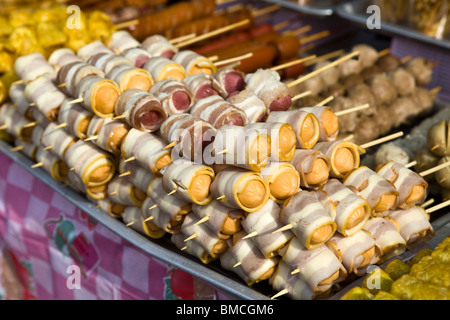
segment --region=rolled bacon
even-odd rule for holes
[[[419,174],[394,161],[391,161],[377,168],[376,172],[385,179],[391,182],[399,193],[397,198],[396,207],[402,209],[409,209],[422,202],[423,202],[426,196],[426,191],[428,184]]]
[[[157,82],[163,80],[174,79],[172,80],[182,81],[187,75],[186,71],[183,66],[167,58],[163,57],[152,57],[146,61],[143,67],[145,69],[148,71],[156,83]]]
[[[81,139],[85,139],[87,136],[87,131],[90,123],[95,114],[87,110],[80,104],[70,104],[67,98],[62,104],[59,111],[58,116],[58,120],[59,124],[66,124],[65,128],[73,135]]]
[[[121,216],[124,223],[128,226],[141,234],[150,236],[151,238],[158,239],[164,236],[166,232],[158,227],[151,221],[145,221],[144,217],[142,216],[141,207],[135,206],[126,206]]]
[[[328,158],[324,154],[317,150],[311,149],[296,149],[293,157],[290,162],[300,174],[300,185],[301,187],[313,189],[318,187],[327,181],[329,177],[330,163]]]
[[[163,139],[169,143],[177,143],[174,149],[175,153],[178,152],[178,156],[199,163],[203,163],[203,152],[207,146],[211,144],[218,131],[210,123],[205,121],[200,118],[187,113],[180,113],[169,116],[161,125],[160,130],[160,134]]]
[[[122,159],[119,161],[118,170],[120,175],[124,174],[136,188],[143,191],[148,195],[148,190],[150,183],[154,176],[152,172],[150,172],[137,163],[133,161],[128,162],[124,161],[127,159]]]
[[[301,110],[312,113],[316,116],[319,121],[320,127],[320,131],[319,142],[336,141],[339,133],[339,122],[338,118],[331,108],[327,106],[316,106],[312,107],[307,107],[301,108]]]
[[[130,48],[125,50],[120,54],[123,56],[130,61],[131,61],[132,65],[133,65],[138,68],[144,68],[144,66],[149,59],[152,58],[152,55],[144,49],[140,47],[135,47],[137,48]]]
[[[320,133],[320,126],[319,122],[317,118],[314,114],[297,109],[298,110],[286,111],[271,111],[265,122],[287,123],[291,125],[296,134],[297,148],[307,149],[311,149],[315,146],[319,139]]]
[[[406,249],[406,242],[399,232],[396,224],[391,218],[371,217],[367,222],[363,229],[369,232],[375,240],[376,250],[376,263],[382,263],[387,260],[391,258],[399,255],[403,253]]]
[[[178,161],[173,162],[166,167],[163,174],[162,183],[164,188],[168,193],[176,189],[175,196],[188,201],[201,205],[205,205],[213,200],[212,194],[210,192],[210,186],[215,176],[215,174],[212,168],[205,165],[195,163],[188,161],[176,160]]]
[[[95,187],[106,184],[108,182],[112,179],[115,173],[115,161],[111,154],[110,154],[91,143],[79,140],[68,147],[64,155],[63,159],[72,170],[74,174],[79,177],[83,184],[88,187]]]
[[[227,270],[235,272],[238,276],[250,286],[256,283],[269,279],[275,270],[280,258],[278,257],[265,258],[252,240],[253,239],[242,239],[242,234],[241,237],[237,237],[227,251],[220,256],[220,260],[221,266]]]
[[[227,98],[228,103],[229,102],[238,108],[244,111],[250,123],[264,123],[262,122],[265,118],[266,114],[266,107],[263,101],[258,98],[251,90],[248,89],[241,91],[236,94],[231,96]]]
[[[128,124],[118,120],[113,120],[109,118],[102,125],[94,142],[98,146],[102,149],[111,153],[115,155],[121,155],[121,144],[125,137],[128,133],[131,128]]]
[[[107,213],[112,217],[116,219],[121,219],[124,212],[127,207],[126,205],[119,204],[115,203],[108,198],[106,197],[103,199],[97,199],[96,204],[97,202],[97,207],[101,209]]]
[[[105,77],[105,73],[103,71],[96,67],[83,61],[74,61],[63,66],[58,70],[55,81],[56,84],[63,93],[67,95],[72,97],[76,97],[76,89],[80,82],[83,78],[89,75],[97,75],[101,77]]]
[[[344,185],[353,187],[358,194],[367,201],[371,208],[373,213],[375,214],[389,210],[395,206],[398,194],[397,190],[395,188],[391,183],[369,168],[365,166],[360,166],[359,168],[353,170],[347,174],[343,181]]]
[[[137,188],[132,184],[130,179],[126,176],[122,177],[115,175],[108,183],[108,187],[107,191],[108,193],[108,198],[112,201],[116,203],[121,204],[128,206],[136,206],[140,207],[143,203],[147,196],[145,192]]]
[[[128,65],[129,66],[133,66],[132,62],[128,59],[120,55],[110,52],[102,52],[90,57],[87,61],[87,63],[95,67],[104,72],[105,76],[106,75],[110,74],[112,70],[118,66]]]
[[[52,81],[56,79],[56,73],[54,68],[48,62],[42,54],[38,52],[35,52],[30,54],[19,57],[15,60],[14,65],[14,71],[17,76],[26,84],[30,81],[42,76]]]
[[[151,133],[143,132],[136,129],[132,128],[125,137],[122,142],[121,149],[121,157],[127,160],[133,156],[140,165],[154,174],[159,175],[160,170],[172,162],[170,150],[162,150],[165,146],[163,139]]]
[[[211,257],[207,251],[197,242],[191,241],[187,243],[183,240],[185,240],[185,235],[181,233],[171,234],[171,242],[172,242],[176,245],[178,249],[182,250],[193,256],[198,258],[202,263],[207,264],[215,260],[215,259]]]
[[[198,74],[187,76],[183,81],[188,87],[193,96],[195,101],[205,98],[212,95],[217,95],[219,94],[215,87],[213,82],[214,80],[210,75],[203,73],[198,73]]]
[[[279,252],[295,235],[289,230],[275,232],[285,225],[279,219],[280,211],[280,206],[270,199],[269,199],[265,205],[259,210],[247,215],[241,222],[243,228],[248,235],[255,233],[257,234],[248,240],[253,240],[265,258],[275,257]]]
[[[214,232],[218,236],[223,239],[227,239],[234,234],[238,232],[242,229],[241,223],[244,213],[242,210],[230,208],[222,204],[218,200],[214,200],[209,203],[205,205],[193,204],[192,209],[192,213],[196,215],[199,220],[208,220],[204,222],[210,230]]]
[[[148,37],[142,42],[142,48],[149,52],[153,57],[157,57],[161,56],[170,59],[172,59],[175,54],[180,50],[175,46],[165,37],[161,35],[156,34]]]
[[[317,296],[310,287],[306,281],[304,277],[299,276],[298,274],[291,274],[295,269],[282,260],[280,260],[275,271],[269,280],[269,282],[274,290],[278,292],[286,291],[286,293],[291,299],[298,300],[312,300]]]
[[[429,240],[434,234],[434,230],[429,220],[430,220],[429,214],[420,206],[415,206],[409,209],[401,210],[394,210],[388,211],[387,216],[394,220],[398,225],[400,234],[405,240],[407,247],[407,249],[411,249],[417,246],[421,242]]]
[[[145,91],[149,91],[152,86],[153,86],[154,82],[151,76],[147,70],[129,65],[120,65],[112,69],[107,75],[107,77],[117,83],[121,91],[124,91],[130,89],[140,89]]]
[[[148,132],[154,132],[158,130],[163,122],[166,120],[168,115],[161,104],[160,100],[153,94],[140,89],[130,89],[121,93],[115,104],[115,114],[124,116],[125,121],[131,126],[139,131]]]
[[[128,49],[139,47],[141,46],[140,42],[135,39],[128,31],[124,30],[119,30],[112,33],[106,44],[110,49],[119,54],[124,51]]]
[[[150,93],[154,94],[160,101],[164,109],[169,116],[176,113],[187,112],[190,110],[194,103],[194,97],[192,93],[184,82],[175,80],[162,80],[157,83],[150,89]]]
[[[80,48],[77,52],[77,54],[82,60],[87,61],[93,56],[99,53],[109,53],[114,52],[106,46],[103,42],[99,40],[95,40],[95,41],[89,43]]]
[[[248,124],[248,119],[244,111],[239,109],[233,105],[227,102],[219,96],[215,95],[205,98],[199,100],[195,103],[190,111],[191,114],[200,118],[212,124],[217,129],[224,125],[228,124],[231,125],[244,126]]]
[[[370,216],[371,210],[370,206],[366,201],[336,179],[330,179],[329,181],[320,187],[320,189],[326,192],[336,207],[336,216],[335,220],[337,227],[337,231],[345,236],[351,236],[363,228]]]
[[[347,272],[341,262],[332,250],[331,250],[324,244],[314,249],[309,250],[304,246],[302,244],[300,240],[294,237],[283,249],[281,253],[282,260],[300,273],[298,275],[305,281],[309,288],[315,295],[324,294],[333,287],[333,285],[342,281],[347,277]]]
[[[27,127],[23,127],[31,122],[22,115],[17,109],[16,106],[9,102],[7,102],[1,106],[0,111],[0,123],[7,128],[3,129],[8,133],[17,138],[25,142],[32,142],[32,138],[34,127],[25,128]]]
[[[259,173],[250,171],[241,168],[231,167],[218,172],[211,186],[211,192],[216,199],[220,197],[220,200],[223,204],[232,208],[241,209],[248,212],[253,212],[257,211],[263,207],[269,199],[270,191],[268,184]]]
[[[36,160],[38,163],[42,163],[42,168],[56,181],[65,181],[68,179],[68,175],[69,169],[65,163],[60,158],[50,151],[45,149],[41,146],[39,146],[36,151]]]
[[[278,72],[268,69],[258,69],[256,72],[245,75],[245,80],[248,89],[252,90],[265,104],[267,109],[271,112],[276,111],[287,111],[291,106],[292,100],[287,85],[280,81],[282,80]]]
[[[246,88],[245,75],[243,72],[229,68],[225,67],[218,70],[212,75],[218,85],[220,89],[219,92],[222,97],[225,98],[242,91]]]
[[[285,224],[292,225],[292,231],[296,236],[298,241],[309,250],[314,249],[322,245],[332,237],[337,229],[337,225],[334,221],[336,216],[336,209],[326,193],[322,191],[299,191],[286,203],[280,213],[280,221]]]
[[[351,142],[345,141],[336,141],[332,142],[319,142],[314,146],[314,150],[318,150],[328,158],[330,163],[330,176],[334,178],[338,178],[342,179],[349,172],[354,169],[358,168],[360,165],[360,153],[364,152],[359,146]]]
[[[32,106],[30,106],[30,102],[26,99],[24,91],[25,91],[25,84],[21,83],[14,83],[10,86],[9,93],[9,97],[11,101],[16,107],[20,113],[24,115],[24,117],[32,121],[35,120],[32,114]]]
[[[49,56],[48,61],[54,68],[57,71],[63,66],[70,63],[77,62],[82,62],[83,60],[78,56],[75,53],[72,49],[68,48],[61,48],[51,52],[53,53]]]
[[[187,76],[196,74],[203,73],[211,75],[217,71],[217,69],[211,60],[193,51],[189,50],[181,50],[176,53],[172,58],[173,61],[179,64],[183,67],[186,72]]]
[[[268,163],[271,152],[271,137],[266,133],[262,133],[258,130],[247,127],[228,125],[222,125],[218,130],[212,146],[215,154],[214,159],[216,164],[227,164],[243,168],[254,171],[261,171],[266,165]]]
[[[274,161],[269,163],[261,170],[261,174],[266,181],[269,185],[270,193],[270,198],[274,201],[280,204],[298,192],[300,188],[300,175],[293,165],[287,162],[282,162]]]
[[[61,159],[65,159],[65,154],[69,147],[76,143],[78,139],[73,135],[68,132],[65,128],[58,128],[56,123],[52,122],[47,126],[42,134],[41,139],[41,144],[45,147],[51,148],[50,150],[58,157]]]

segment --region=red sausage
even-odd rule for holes
[[[186,92],[182,91],[176,91],[172,96],[172,100],[176,109],[179,110],[184,110],[188,108],[191,102],[189,95]]]
[[[291,105],[292,101],[291,97],[290,96],[286,96],[272,102],[270,106],[270,111],[285,111],[289,109]]]

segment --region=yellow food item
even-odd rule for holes
[[[383,291],[390,292],[393,282],[394,282],[386,272],[380,268],[375,268],[375,269],[371,271],[371,272],[364,280],[362,284],[362,287],[368,289],[371,293],[375,295],[376,294],[380,291]]]
[[[374,297],[372,293],[366,288],[356,287],[354,287],[339,299],[342,300],[372,300]]]
[[[395,259],[388,264],[385,269],[386,273],[394,280],[398,279],[405,274],[408,274],[410,271],[410,267],[408,264],[401,260],[397,259]]]

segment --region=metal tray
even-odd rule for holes
[[[34,163],[26,156],[19,152],[10,152],[11,145],[0,139],[0,151],[12,160],[20,165],[55,191],[112,231],[136,247],[155,258],[191,274],[214,287],[231,299],[244,300],[270,300],[271,295],[275,294],[266,281],[254,285],[250,287],[233,273],[221,268],[217,261],[207,265],[202,263],[194,257],[181,251],[172,244],[167,236],[160,239],[151,239],[127,227],[120,221],[110,216],[105,212],[97,207],[81,194],[68,187],[63,187],[62,183],[56,181],[46,172],[40,168],[30,168]],[[433,248],[447,236],[450,235],[450,212],[432,222],[436,235],[430,240],[422,245]],[[332,296],[324,299],[332,300],[337,299],[353,286],[360,285],[362,279],[358,279]],[[407,251],[400,256],[392,258],[408,259],[412,257],[422,246],[416,249]]]
[[[403,24],[385,22],[381,22],[381,29],[374,29],[371,31],[385,33],[394,36],[400,36],[416,40],[443,48],[450,49],[450,40],[449,36],[442,39],[437,39],[426,35],[420,32],[413,27]],[[357,0],[350,2],[341,4],[335,7],[335,11],[338,16],[356,23],[366,26],[367,20],[369,16],[366,12],[367,8],[375,2],[371,0]]]
[[[315,0],[309,5],[299,5],[295,1],[281,0],[264,0],[262,1],[274,4],[278,4],[288,9],[294,10],[303,13],[311,15],[320,16],[330,16],[335,13],[335,9],[337,4],[343,2],[342,0]]]

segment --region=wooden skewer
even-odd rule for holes
[[[2,124],[4,125],[0,126],[0,130],[4,130],[8,129],[8,125],[6,124]]]
[[[179,143],[176,141],[173,142],[161,149],[164,150],[165,150],[173,147]]]
[[[401,59],[401,63],[404,64],[411,60],[412,58],[413,57],[409,55]]]
[[[24,84],[25,82],[25,81],[21,79],[16,81],[15,81],[10,85],[12,86],[20,84]]]
[[[244,55],[228,59],[216,62],[213,64],[217,67],[229,64],[234,62],[243,60],[249,58],[253,56],[253,54],[254,53],[250,52]]]
[[[38,162],[38,163],[32,165],[31,168],[37,168],[43,166],[43,163],[42,162]]]
[[[305,26],[298,28],[300,29],[293,30],[289,30],[283,33],[283,35],[288,35],[297,36],[308,32],[311,31],[312,28],[311,25],[307,25]]]
[[[225,197],[227,196],[223,195],[217,198],[216,199],[216,200],[220,200],[225,199]]]
[[[323,100],[314,106],[323,106],[327,104],[333,100],[334,100],[335,97],[333,96],[329,96],[329,97]]]
[[[132,174],[132,172],[131,171],[127,171],[118,175],[120,176],[118,177],[122,177],[127,176]]]
[[[403,132],[399,132],[379,139],[373,141],[362,145],[360,146],[364,149],[366,149],[373,146],[389,141],[400,137],[403,136],[404,133]]]
[[[126,115],[122,114],[123,115],[118,115],[112,118],[113,120],[117,120],[126,118]]]
[[[65,123],[58,124],[60,125],[55,126],[55,129],[63,128],[67,126],[67,123],[63,122]]]
[[[228,149],[225,149],[221,151],[216,154],[217,155],[224,154],[228,152]]]
[[[210,216],[206,216],[204,217],[195,223],[194,225],[198,225],[202,223],[206,222],[210,220]]]
[[[54,147],[51,145],[44,147],[43,150],[50,150]]]
[[[29,107],[33,107],[37,105],[35,104],[37,103],[33,102],[29,104]]]
[[[33,122],[31,122],[24,125],[23,128],[28,128],[33,127],[39,124],[39,122],[37,121]]]
[[[387,48],[383,50],[378,53],[378,58],[380,58],[389,54],[390,54],[391,50],[390,48]]]
[[[250,19],[245,19],[245,20],[238,22],[222,28],[220,28],[193,38],[177,44],[175,46],[178,48],[184,47],[192,44],[209,38],[234,29],[241,27],[250,23]]]
[[[15,152],[20,151],[24,149],[24,145],[21,145],[14,147],[10,149],[11,152]]]
[[[175,193],[176,191],[177,193],[177,189],[173,189],[170,193],[167,194],[170,195],[171,195]]]
[[[66,83],[62,83],[60,84],[56,87],[61,88],[66,86]]]
[[[288,289],[284,289],[282,290],[270,298],[272,299],[272,300],[284,295],[289,293],[289,290]]]
[[[157,204],[156,204],[152,206],[147,210],[151,210],[157,207]]]
[[[293,81],[287,84],[288,87],[292,87],[297,85],[319,74],[336,66],[345,61],[353,58],[359,55],[360,53],[361,52],[357,51],[344,56],[337,60],[323,67]]]
[[[213,55],[215,56],[207,57],[210,61],[215,62],[217,62],[219,58],[217,55]]]
[[[305,58],[302,58],[298,59],[276,66],[273,67],[269,70],[276,71],[292,66],[308,61],[309,61],[316,58],[316,55],[312,55]]]
[[[126,223],[126,227],[129,227],[135,224],[135,223],[136,222],[133,221],[129,222],[127,225]]]
[[[195,233],[193,234],[184,240],[184,242],[186,242],[190,240],[194,239],[198,237],[198,234]]]
[[[183,41],[191,39],[197,36],[196,35],[195,33],[190,33],[192,34],[189,34],[175,38],[169,40],[169,41],[171,44],[175,44]]]
[[[289,230],[293,228],[293,225],[292,224],[288,224],[272,232],[272,234]]]
[[[351,134],[346,137],[341,140],[343,141],[350,141],[354,139],[354,134]]]
[[[449,166],[450,166],[450,161],[443,163],[439,165],[427,170],[420,173],[418,174],[423,177],[436,172]]]
[[[289,26],[291,22],[289,20],[285,20],[287,21],[284,21],[280,23],[273,25],[273,29],[277,31],[282,30],[280,29],[284,29],[284,28]]]
[[[417,166],[417,161],[413,161],[405,165],[406,168],[410,168],[415,166],[416,164]]]
[[[147,218],[143,221],[146,222],[150,221],[154,219],[154,216],[151,216]]]
[[[431,208],[426,210],[428,213],[432,213],[439,210],[444,208],[450,205],[450,200],[448,200],[444,202]]]
[[[128,28],[128,27],[137,25],[138,23],[139,25],[139,19],[134,19],[132,20],[131,20],[116,24],[115,26],[114,24],[115,29],[119,30]]]
[[[303,64],[307,67],[320,62],[335,58],[343,55],[344,53],[345,55],[345,50],[341,49],[342,50],[337,50],[324,55],[318,57],[310,61],[304,63],[306,64]]]
[[[234,264],[232,268],[235,268],[241,265],[243,263],[239,261],[239,263],[238,261],[235,265]]]
[[[277,10],[281,8],[281,5],[275,4],[274,5],[268,6],[264,8],[257,10],[256,10],[252,12],[252,16],[255,17],[262,16],[262,15],[270,13]]]
[[[305,97],[312,94],[313,93],[309,90],[307,91],[306,91],[302,93],[298,94],[291,99],[293,101],[295,101]]]
[[[123,161],[126,162],[130,162],[136,160],[136,157],[135,156],[131,156],[131,157]]]
[[[82,103],[84,100],[83,98],[80,98],[73,100],[67,103],[70,104]]]
[[[115,195],[118,193],[115,191],[110,192],[112,193],[108,193],[111,195]]]
[[[94,135],[96,136],[92,136],[83,140],[83,141],[88,142],[89,141],[93,141],[98,139],[98,135]]]
[[[302,46],[315,41],[326,37],[330,35],[330,31],[329,30],[325,30],[320,32],[300,39],[300,43]]]
[[[427,202],[422,203],[421,207],[425,208],[429,206],[435,202],[435,201],[433,198],[426,201]]]
[[[254,231],[249,234],[243,237],[242,240],[248,239],[254,237],[258,235],[257,231]]]
[[[294,274],[300,273],[300,269],[296,268],[298,269],[294,269],[291,273],[291,275],[296,275]]]
[[[335,115],[339,117],[347,114],[355,112],[369,108],[370,106],[369,104],[366,104],[352,108],[347,109],[340,111],[335,112]]]
[[[433,95],[433,96],[438,94],[442,89],[442,88],[443,87],[439,86],[435,88],[430,91],[430,94]]]

